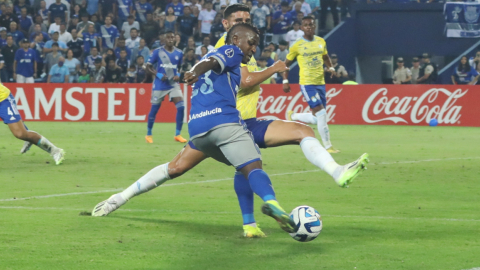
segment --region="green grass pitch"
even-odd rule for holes
[[[323,216],[324,229],[317,239],[308,243],[297,242],[281,230],[273,220],[260,213],[261,201],[256,197],[256,219],[268,237],[263,239],[243,239],[242,234],[242,220],[233,187],[233,169],[212,160],[206,161],[182,177],[168,182],[163,186],[133,199],[118,211],[103,219],[78,215],[82,211],[91,211],[95,204],[126,187],[155,166],[167,162],[183,147],[173,140],[174,124],[155,124],[153,145],[144,142],[145,123],[64,123],[30,122],[28,128],[38,131],[67,152],[67,159],[62,166],[55,166],[48,155],[35,146],[25,155],[18,154],[23,142],[16,140],[5,126],[0,129],[0,269],[289,269],[471,269],[480,266],[480,191],[478,179],[480,172],[480,128],[384,126],[330,126],[333,145],[343,151],[333,157],[340,163],[349,163],[365,152],[369,152],[371,161],[367,170],[347,189],[338,188],[330,177],[309,163],[298,146],[288,146],[263,150],[264,169],[270,174],[279,201],[287,211],[304,204],[315,207]]]

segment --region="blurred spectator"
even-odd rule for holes
[[[64,42],[60,41],[59,40],[59,32],[57,31],[52,34],[52,39],[46,42],[43,50],[45,54],[50,52],[53,50],[52,46],[55,42],[59,48],[59,49],[61,52],[65,52],[69,49],[68,48]]]
[[[49,5],[51,6],[48,7],[49,15],[48,13],[49,18],[49,22],[52,23],[54,22],[54,18],[59,17],[60,17],[62,22],[68,22],[68,10],[66,5],[62,3],[61,4],[61,0],[56,0],[55,3]]]
[[[132,65],[129,66],[126,77],[126,83],[135,83],[136,81],[136,66],[132,64]]]
[[[129,15],[133,14],[133,1],[131,0],[118,0],[118,17],[117,15],[118,25],[116,26],[120,27],[124,25],[123,24],[127,19]]]
[[[81,23],[80,21],[77,25],[77,30],[79,34],[88,31],[88,26],[90,25],[94,25],[94,23],[88,20],[89,18],[88,14],[86,13],[82,13],[81,16]]]
[[[122,70],[120,67],[116,66],[115,62],[113,59],[109,59],[108,63],[107,64],[105,79],[105,82],[112,83],[116,83],[123,82],[122,79],[123,78],[122,74]]]
[[[41,1],[40,4],[40,8],[37,12],[37,14],[41,16],[43,20],[43,24],[47,25],[48,26],[50,24],[49,19],[49,10],[47,8],[46,3],[45,1]]]
[[[90,21],[94,24],[95,32],[100,34],[100,29],[101,25],[98,19],[98,16],[95,14],[94,14],[90,16]]]
[[[181,36],[179,34],[175,34],[175,41],[174,46],[179,49],[183,51],[183,50],[185,47],[185,46],[181,41]]]
[[[331,60],[332,66],[335,70],[335,74],[332,79],[331,73],[327,67],[326,69],[326,66],[324,71],[326,75],[325,76],[325,80],[327,84],[340,84],[347,80],[348,78],[348,73],[343,65],[338,64],[338,58],[336,54],[331,54],[330,58]]]
[[[4,47],[7,43],[6,38],[7,40],[7,32],[5,27],[0,27],[0,47]]]
[[[62,55],[58,61],[58,63],[52,66],[48,74],[47,83],[62,83],[69,82],[69,69],[64,65],[65,59]]]
[[[410,69],[412,77],[411,82],[413,84],[417,84],[417,80],[419,76],[420,66],[419,58],[417,57],[413,57],[412,63],[412,67]]]
[[[18,16],[19,23],[20,27],[20,30],[23,31],[24,35],[27,35],[30,28],[33,24],[33,22],[32,17],[27,14],[27,8],[25,7],[21,9],[21,15]]]
[[[199,2],[201,1],[197,0],[192,0],[190,1],[191,5],[189,5],[193,8],[192,9],[195,7],[196,8],[199,10],[203,9],[202,8],[201,4]],[[192,11],[193,13],[193,9]]]
[[[207,48],[207,52],[214,49],[210,42],[210,38],[207,36],[203,38],[203,44],[197,47],[195,53],[196,55],[200,56],[202,54],[201,47],[204,46]]]
[[[411,80],[411,72],[408,68],[404,67],[404,59],[401,57],[400,56],[397,60],[397,68],[394,73],[393,78],[393,83],[396,84],[410,84]]]
[[[34,76],[36,76],[37,66],[35,56],[35,51],[30,48],[30,43],[28,39],[23,39],[21,42],[21,49],[16,50],[13,71],[13,76],[17,83],[34,83]]]
[[[174,10],[174,14],[175,16],[179,16],[183,15],[184,5],[178,0],[172,0],[172,2],[166,5],[165,10],[168,10],[168,8],[172,8]]]
[[[42,34],[42,40],[45,42],[49,40],[50,40],[50,38],[47,33],[43,32],[40,24],[35,24],[34,26],[34,30],[30,35],[30,40],[33,41],[36,37],[38,34]]]
[[[40,33],[34,38],[34,43],[31,43],[31,48],[35,50],[35,54],[37,66],[37,71],[36,78],[40,78],[42,73],[43,73],[44,67],[45,56],[43,52],[43,49],[45,45],[45,43],[43,40],[43,35],[44,34]]]
[[[11,22],[18,22],[18,18],[16,16],[12,15],[12,9],[10,6],[6,6],[5,11],[0,17],[0,27],[2,27],[9,28]]]
[[[90,82],[95,83],[102,83],[105,81],[106,71],[105,67],[103,66],[102,65],[102,60],[100,59],[96,59],[94,63],[94,67],[90,69]],[[111,60],[114,64],[114,60],[112,59]]]
[[[11,22],[10,27],[10,35],[13,36],[14,40],[17,43],[15,44],[19,44],[19,42],[25,38],[24,34],[20,31],[19,31],[17,27],[17,23],[15,22]]]
[[[191,9],[189,6],[185,6],[184,9],[183,15],[177,17],[176,26],[175,31],[181,35],[182,41],[185,44],[187,44],[188,37],[193,36],[196,32],[196,26],[198,25],[198,21],[196,17],[194,17],[191,13]]]
[[[267,65],[268,59],[265,57],[260,57],[257,61],[258,67],[259,67],[258,71],[262,71],[266,69],[268,64]],[[270,84],[275,82],[275,77],[276,79],[277,75],[276,73],[269,78],[262,82],[262,84]]]
[[[119,34],[118,30],[116,26],[112,25],[112,19],[110,16],[106,16],[105,19],[105,25],[101,26],[101,30],[100,32],[102,36],[102,41],[103,49],[109,48],[114,49],[117,43],[118,38]]]
[[[141,22],[139,23],[144,23],[147,21],[146,17],[146,13],[151,13],[153,12],[153,8],[152,5],[145,0],[136,0],[134,4],[134,8],[136,16],[137,21]]]
[[[480,72],[480,51],[477,51],[475,55],[475,57],[471,57],[469,60],[469,62],[470,66],[474,68],[477,72]]]
[[[137,60],[138,56],[142,56],[144,60],[145,59],[148,59],[150,52],[149,48],[146,46],[146,42],[145,39],[141,38],[139,43],[139,47],[136,48],[132,50],[130,59],[131,63],[136,63],[136,58]]]
[[[13,75],[14,71],[13,66],[14,66],[15,54],[18,49],[18,48],[15,44],[12,36],[8,35],[6,39],[6,45],[2,47],[1,52],[1,53],[4,57],[5,65],[5,69],[7,76],[7,80],[8,82],[13,81]]]
[[[135,21],[135,17],[133,15],[129,15],[127,21],[123,23],[121,30],[121,32],[123,35],[125,39],[131,38],[130,37],[130,32],[132,28],[139,29],[140,29],[140,25],[139,22]]]
[[[198,28],[200,32],[201,36],[201,38],[203,38],[210,35],[211,26],[216,14],[216,11],[212,9],[212,2],[208,1],[204,3],[205,9],[201,10],[198,16]]]
[[[250,13],[251,13],[252,24],[258,28],[260,32],[260,48],[262,48],[263,50],[264,44],[264,36],[266,32],[271,26],[271,22],[270,9],[264,4],[265,0],[258,0],[257,5],[253,6],[253,7]]]
[[[277,47],[276,46],[274,43],[270,43],[267,47],[271,52],[270,54],[270,58],[274,60],[275,61],[279,60],[278,59],[277,55],[276,54]]]
[[[422,59],[423,63],[419,71],[419,78],[417,79],[417,83],[424,84],[432,84],[436,82],[437,76],[438,75],[437,71],[437,67],[435,63],[431,62],[429,53],[425,53],[422,55]]]
[[[100,35],[95,32],[94,26],[95,25],[92,24],[88,25],[88,32],[84,33],[83,34],[84,48],[84,52],[85,52],[87,56],[89,52],[92,47],[101,48],[101,39]]]
[[[467,56],[465,55],[466,56],[462,56],[459,65],[455,68],[454,72],[451,77],[452,79],[452,83],[454,84],[465,85],[475,85],[477,82],[480,75],[479,74],[474,68],[470,66]]]
[[[297,14],[302,13],[303,13],[301,9],[302,9],[302,3],[298,1],[296,2],[294,2],[292,10],[291,9],[290,13],[294,21],[297,21]]]
[[[5,64],[5,63],[3,55],[0,52],[0,76],[1,80],[0,83],[3,82],[8,82],[8,81],[5,69],[4,70]]]
[[[202,54],[198,55],[197,55],[199,60],[203,58],[208,52],[208,48],[205,46],[200,46],[200,53]]]
[[[305,0],[305,4],[306,2],[309,6],[310,7],[312,16],[317,17],[318,17],[317,14],[319,10],[320,6],[320,0]],[[344,2],[349,0],[343,0],[341,1],[342,3]]]
[[[102,59],[102,56],[98,53],[98,49],[96,47],[92,47],[90,50],[90,54],[86,57],[85,58],[84,65],[91,69],[92,68],[94,68],[96,59]]]
[[[341,17],[342,21],[346,19],[350,15],[351,9],[351,7],[354,2],[354,0],[342,0],[340,3],[341,13]]]
[[[81,69],[81,74],[78,78],[78,83],[89,83],[90,81],[90,74],[88,74],[88,72],[87,67],[86,69],[85,67]]]
[[[30,28],[28,32],[30,36],[34,30],[35,32],[35,27],[37,24],[40,25],[40,31],[43,32],[47,33],[48,31],[48,27],[43,22],[43,18],[42,20],[41,16],[37,15],[36,17],[35,15],[35,22]]]
[[[296,6],[299,2],[300,6],[300,11],[305,15],[303,16],[307,16],[309,15],[313,12],[309,3],[308,3],[304,0],[297,0],[297,1],[291,11],[296,10]],[[298,11],[297,12],[298,14]]]
[[[141,25],[141,31],[147,43],[147,45],[152,43],[153,41],[157,36],[160,31],[160,28],[158,23],[153,20],[153,16],[151,13],[147,13],[147,22],[142,24]]]
[[[127,54],[125,50],[121,50],[120,53],[120,57],[116,59],[115,64],[115,65],[121,69],[121,75],[124,79],[127,72],[129,65],[130,67],[130,61],[128,57],[127,59]]]
[[[21,14],[21,9],[23,8],[27,8],[28,11],[28,6],[26,5],[25,0],[19,0],[14,2],[17,2],[17,4],[15,4],[14,8],[14,12],[17,16]]]
[[[188,40],[187,45],[184,49],[183,51],[184,55],[187,51],[187,50],[192,49],[195,53],[196,48],[195,46],[195,42],[193,37],[189,37]]]
[[[172,7],[169,7],[166,12],[166,16],[161,16],[160,19],[160,28],[163,28],[165,32],[166,31],[175,31],[175,25],[177,17],[177,16],[174,15],[174,11]]]
[[[261,58],[264,58],[266,62],[266,67],[271,67],[269,66],[273,65],[274,61],[271,57],[271,52],[272,54],[270,47],[269,49],[268,47],[264,49],[261,55]]]
[[[73,15],[70,20],[68,26],[67,30],[70,34],[74,28],[76,31],[79,22],[79,18],[78,15]]]
[[[116,58],[115,51],[112,49],[107,49],[107,52],[102,55],[103,60],[102,65],[105,66],[106,66],[106,62],[107,64],[109,59],[113,59],[116,60],[117,56]]]
[[[54,42],[51,46],[51,51],[50,53],[46,53],[44,65],[46,75],[47,74],[49,74],[50,68],[54,65],[58,63],[59,59],[62,55],[59,51],[59,47],[58,43]]]
[[[92,15],[97,13],[99,6],[99,0],[87,0],[87,7],[86,9],[88,14],[92,16]]]
[[[59,31],[60,30],[61,18],[59,17],[55,17],[55,23],[50,24],[50,25],[48,29],[48,34],[51,34],[55,32],[55,31]]]
[[[130,38],[126,39],[125,43],[127,48],[128,48],[131,50],[132,50],[139,47],[140,39],[141,39],[138,35],[138,30],[134,28],[132,28],[130,32]]]
[[[146,77],[146,71],[144,66],[145,58],[142,56],[138,56],[136,60],[136,83],[143,83]]]
[[[285,1],[281,3],[281,11],[278,11],[273,14],[272,25],[273,23],[273,33],[272,42],[277,43],[281,40],[286,40],[286,35],[291,24],[292,24],[293,20],[290,13],[289,12],[289,6],[288,2]]]
[[[59,41],[64,42],[66,44],[72,40],[72,35],[68,32],[66,30],[66,25],[65,23],[61,23],[60,26],[59,37]]]
[[[82,56],[83,50],[83,43],[84,45],[83,39],[77,36],[77,31],[78,30],[74,29],[71,31],[72,39],[71,41],[67,43],[68,48],[70,48],[73,52],[74,57],[78,59],[79,58]]]
[[[216,44],[217,42],[224,33],[225,32],[224,27],[222,23],[222,14],[218,13],[217,13],[215,17],[214,21],[212,24],[210,36],[211,44]]]
[[[86,14],[87,16],[89,15],[87,9],[87,0],[81,0],[81,2],[79,6],[79,13],[82,14]]]
[[[116,11],[117,4],[117,0],[99,0],[99,13],[102,18],[104,18],[110,13],[114,14],[115,9]],[[121,30],[120,28],[117,29]],[[112,22],[113,24],[113,19]]]
[[[187,50],[184,54],[184,55],[180,69],[180,80],[183,81],[183,79],[185,72],[189,71],[198,61],[195,56],[194,50],[192,49],[187,49]]]
[[[125,39],[120,38],[119,40],[118,38],[117,46],[114,51],[115,57],[118,58],[120,57],[120,54],[121,50],[125,50],[127,53],[127,58],[130,58],[131,56],[131,50],[127,47],[125,45]]]
[[[289,31],[288,32],[285,39],[288,43],[290,48],[295,42],[295,41],[303,37],[304,33],[300,28],[301,22],[295,21],[293,24],[293,29]]]
[[[321,0],[320,4],[321,6],[320,27],[321,30],[324,30],[326,26],[326,21],[328,9],[329,7],[332,14],[333,19],[334,23],[334,26],[338,25],[339,21],[339,17],[337,8],[338,2],[337,0]]]
[[[74,54],[72,50],[70,48],[67,52],[67,58],[65,59],[64,66],[68,68],[69,72],[69,81],[70,83],[78,81],[77,80],[77,74],[79,73],[80,69],[80,65],[81,65],[80,61],[76,58],[74,58]]]
[[[288,42],[283,40],[279,42],[279,47],[276,52],[278,60],[285,61],[286,61],[286,57],[289,51],[288,48]]]

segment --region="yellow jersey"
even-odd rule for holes
[[[237,96],[237,109],[240,111],[242,119],[247,120],[245,119],[256,118],[257,106],[258,101],[260,92],[260,87],[261,86],[257,85],[249,88],[239,88]],[[249,72],[254,72],[259,70],[255,59],[253,55],[247,65],[241,63],[241,67],[247,66]],[[225,43],[226,32],[218,41],[215,46],[216,49],[226,44]]]
[[[323,60],[323,56],[328,54],[325,40],[322,38],[315,35],[313,40],[309,41],[303,38],[298,39],[294,44],[290,47],[289,52],[286,58],[292,62],[296,57],[300,70],[300,85],[325,85],[324,75]]]
[[[7,88],[2,84],[0,84],[0,102],[4,101],[10,94],[10,90]]]

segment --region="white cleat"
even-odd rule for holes
[[[62,149],[58,148],[56,151],[51,154],[55,161],[56,165],[60,165],[64,161],[66,152]]]
[[[21,150],[20,151],[21,154],[23,154],[30,150],[30,149],[33,144],[27,141],[25,141],[23,146]]]
[[[92,212],[92,216],[106,216],[119,208],[124,204],[126,203],[126,199],[125,201],[120,194],[114,194],[108,199],[97,204],[94,208]]]

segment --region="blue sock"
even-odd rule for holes
[[[184,101],[181,101],[175,104],[175,105],[177,109],[176,120],[176,132],[175,136],[181,135],[180,134],[183,126],[184,112]]]
[[[155,120],[157,112],[158,112],[161,105],[162,104],[152,104],[151,109],[148,116],[147,133],[148,136],[151,136],[152,134],[152,130]]]
[[[252,190],[264,201],[272,200],[276,200],[274,191],[270,180],[267,174],[261,169],[253,169],[249,174],[248,179]]]
[[[240,207],[243,219],[243,223],[244,225],[252,223],[255,223],[254,214],[253,216],[254,210],[254,194],[251,188],[248,180],[244,177],[242,173],[237,172],[234,177],[234,187]]]

